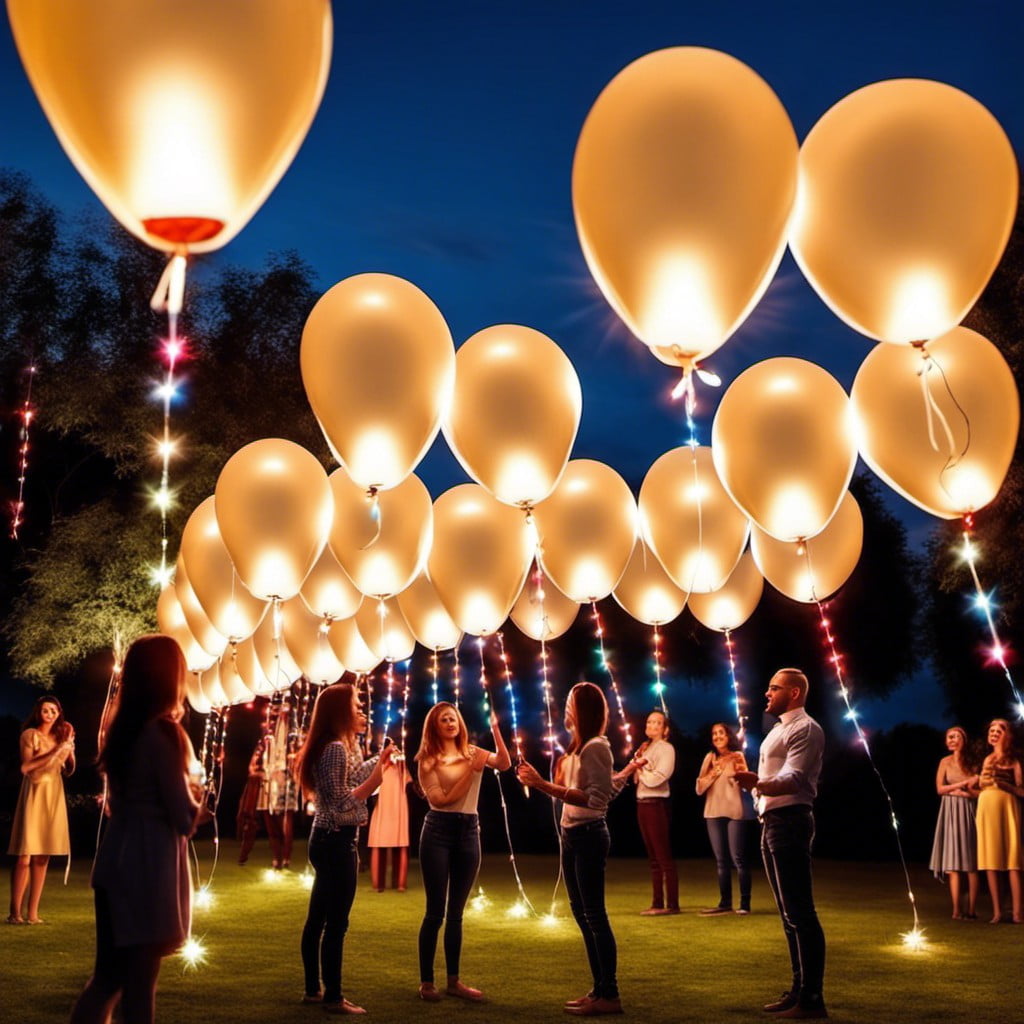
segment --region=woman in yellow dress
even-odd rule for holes
[[[1014,749],[1013,736],[1009,722],[1004,719],[995,719],[990,723],[987,738],[992,751],[985,759],[980,775],[980,791],[976,820],[978,839],[978,869],[987,873],[993,908],[991,923],[999,923],[1001,919],[999,875],[1004,873],[1008,876],[1012,905],[1012,922],[1023,923],[1021,877],[1024,866],[1024,852],[1021,845],[1021,814],[1019,800],[1024,794],[1021,762]]]
[[[74,771],[74,730],[64,718],[60,703],[55,697],[45,696],[38,699],[20,737],[22,783],[16,808],[8,853],[17,858],[12,871],[9,924],[40,924],[39,905],[50,856],[69,856],[70,850],[68,822],[62,775]],[[26,891],[28,895],[27,916],[21,913]]]

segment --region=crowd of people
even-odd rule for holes
[[[360,741],[368,726],[358,691],[342,681],[320,691],[301,742],[287,703],[272,706],[251,763],[238,814],[240,862],[247,860],[261,816],[270,838],[273,868],[284,869],[290,861],[294,816],[305,800],[316,806],[307,851],[314,875],[300,948],[305,987],[302,1002],[319,1004],[330,1014],[366,1013],[343,994],[344,939],[357,890],[359,829],[368,822],[368,799],[379,794],[370,834],[372,887],[383,891],[390,850],[393,889],[407,887],[410,783],[429,805],[418,841],[425,909],[419,933],[419,998],[435,1003],[447,996],[478,1004],[485,993],[462,980],[463,915],[481,863],[478,801],[483,770],[507,771],[513,764],[495,713],[490,720],[492,750],[472,743],[458,706],[441,701],[425,718],[413,772],[390,742],[369,757]],[[95,968],[72,1012],[73,1023],[108,1022],[119,1002],[123,1018],[145,1024],[155,1018],[155,994],[161,959],[179,948],[190,933],[192,892],[186,841],[211,814],[190,740],[182,727],[185,668],[180,649],[169,637],[153,635],[136,639],[125,659],[114,711],[106,724],[98,762],[105,780],[107,821],[93,867],[96,932]],[[824,732],[804,710],[809,681],[798,669],[781,669],[768,684],[766,711],[778,720],[761,745],[756,771],[749,769],[741,740],[729,723],[715,722],[695,781],[717,870],[718,902],[700,911],[704,916],[751,913],[753,839],[761,823],[761,857],[787,941],[792,977],[782,995],[762,1008],[777,1019],[827,1018],[824,996],[825,938],[814,905],[811,865],[815,800],[824,749]],[[571,741],[549,780],[525,760],[514,765],[518,782],[556,801],[562,875],[593,981],[586,994],[566,1000],[564,1011],[576,1017],[623,1013],[617,974],[617,945],[605,905],[605,875],[611,842],[607,819],[608,804],[627,786],[635,785],[637,823],[650,863],[651,901],[643,916],[679,914],[679,883],[671,845],[671,785],[677,763],[666,709],[647,715],[644,741],[618,772],[607,737],[608,706],[600,687],[584,681],[570,689],[563,718]],[[998,718],[989,725],[984,755],[959,726],[949,729],[935,780],[940,807],[930,868],[949,883],[954,920],[977,918],[980,872],[986,872],[994,921],[1021,922],[1021,827],[1022,769],[1009,722]],[[62,777],[74,770],[74,732],[55,697],[39,699],[21,736],[22,783],[8,852],[14,855],[9,924],[40,924],[39,905],[50,857],[69,855],[69,833]],[[446,983],[435,983],[435,959],[442,928]],[[1003,888],[1008,888],[1010,913],[1003,915]],[[733,902],[733,870],[738,880],[739,904]]]

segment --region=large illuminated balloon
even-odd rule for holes
[[[751,554],[748,550],[743,555],[726,582],[716,591],[706,594],[691,594],[687,605],[696,619],[710,629],[723,632],[735,629],[745,623],[757,606],[763,593],[764,579]]]
[[[621,476],[603,463],[581,459],[570,461],[562,478],[552,495],[535,508],[535,518],[541,546],[540,560],[545,572],[559,590],[579,604],[607,597],[620,579],[632,554],[637,534],[637,507],[631,492]]]
[[[781,541],[763,532],[755,524],[751,533],[751,548],[754,560],[764,577],[780,592],[795,600],[810,603],[826,599],[843,585],[855,568],[861,555],[863,538],[863,518],[856,500],[847,492],[844,496],[838,510],[825,529],[805,542],[799,543]]]
[[[220,684],[219,677],[219,664],[215,664],[209,669],[198,673],[197,680],[199,691],[208,703],[215,708],[223,708],[230,703]]]
[[[372,597],[390,597],[404,590],[424,567],[432,542],[433,510],[429,492],[416,475],[411,474],[393,488],[372,495],[353,481],[342,466],[328,477],[334,500],[334,518],[329,537],[330,549],[360,592]]]
[[[638,536],[633,553],[623,575],[613,591],[614,599],[626,612],[639,621],[651,625],[663,625],[674,620],[681,612],[687,600],[687,593],[678,587],[665,570],[654,553],[645,544],[643,538]]]
[[[740,375],[724,394],[713,422],[712,451],[715,469],[733,500],[760,529],[783,541],[804,539],[819,533],[835,513],[851,479],[857,455],[849,399],[839,383],[818,365],[791,357],[778,357],[759,362]]]
[[[280,635],[275,638],[274,631],[274,614],[267,614],[252,636],[254,649],[261,668],[274,690],[287,689],[303,675],[302,670],[296,663],[289,650],[283,634],[283,621]]]
[[[268,609],[267,603],[251,594],[238,577],[220,531],[215,512],[215,499],[211,495],[193,510],[183,530],[176,574],[176,588],[188,615],[187,592],[184,588],[189,585],[215,629],[225,638],[238,641],[252,634]]]
[[[186,680],[186,695],[190,706],[196,713],[204,715],[208,714],[212,709],[211,703],[203,692],[199,683],[199,679],[197,674],[190,673]]]
[[[552,640],[564,634],[575,622],[581,605],[561,593],[540,567],[535,567],[530,573],[510,613],[510,617],[521,632],[539,642]]]
[[[228,704],[232,705],[250,702],[255,695],[241,674],[233,651],[228,651],[220,660],[217,671],[217,675],[220,686],[227,699]]]
[[[290,656],[305,676],[315,683],[326,684],[335,682],[344,674],[345,666],[338,659],[329,641],[326,622],[310,612],[299,596],[281,604],[283,638]]]
[[[413,656],[416,640],[395,598],[382,601],[376,600],[365,601],[354,617],[359,633],[378,661],[405,661]]]
[[[680,447],[663,454],[649,469],[640,490],[639,505],[641,528],[645,540],[675,584],[686,593],[706,593],[720,588],[734,568],[746,544],[749,529],[747,518],[734,503],[718,478],[710,447]]]
[[[193,673],[207,670],[215,662],[218,655],[208,652],[198,643],[190,629],[181,603],[177,595],[174,584],[166,584],[160,593],[157,604],[157,621],[159,631],[173,637],[182,649],[188,670]]]
[[[336,558],[329,545],[324,547],[319,559],[302,584],[300,595],[306,606],[314,614],[325,619],[345,618],[355,614],[364,596],[355,586]]]
[[[234,652],[235,666],[246,687],[256,695],[268,696],[274,692],[275,688],[265,674],[256,652],[254,644],[254,637],[251,636],[237,645]]]
[[[203,252],[222,247],[242,229],[281,178],[301,145],[323,95],[333,39],[329,0],[109,0],[69,3],[64,0],[8,0],[8,11],[18,49],[37,96],[69,158],[111,212],[132,233],[158,250]]]
[[[277,438],[266,438],[250,443],[232,455],[219,474],[215,490],[215,513],[224,543],[244,584],[257,598],[286,600],[296,595],[326,546],[333,515],[333,500],[326,472],[312,453],[293,442]]]
[[[307,398],[335,457],[362,488],[393,488],[412,472],[438,433],[441,418],[450,403],[455,373],[455,354],[450,331],[440,311],[422,291],[403,279],[385,274],[373,273],[350,277],[335,285],[321,297],[305,322],[300,349],[301,372]]]
[[[565,353],[547,336],[526,326],[500,325],[484,329],[467,340],[456,353],[455,395],[441,427],[450,448],[471,476],[504,504],[531,507],[551,494],[564,469],[577,433],[582,409],[582,393],[576,371]]]
[[[463,484],[446,491],[434,502],[434,542],[428,561],[428,575],[451,618],[463,632],[476,636],[489,635],[501,627],[522,588],[533,552],[533,544],[522,513],[499,502],[478,484]]]
[[[799,193],[790,242],[798,264],[823,299],[848,324],[870,337],[900,344],[939,337],[960,322],[976,301],[998,263],[1009,236],[1017,208],[1018,171],[1011,143],[994,117],[979,102],[952,86],[929,80],[901,79],[874,83],[847,96],[823,115],[807,137],[800,152]]]
[[[717,350],[746,318],[768,286],[784,251],[787,225],[796,192],[797,140],[786,111],[770,87],[750,68],[727,54],[699,47],[677,47],[653,52],[633,62],[617,75],[598,97],[581,130],[574,161],[572,187],[577,230],[589,268],[608,301],[637,337],[659,351],[659,358],[685,367]]]
[[[407,588],[397,595],[397,602],[416,640],[425,647],[435,652],[458,647],[462,637],[462,632],[449,614],[428,576],[424,572],[417,576]]]
[[[372,671],[383,659],[364,638],[354,617],[344,620],[340,620],[331,624],[328,633],[328,640],[336,656],[344,665],[346,670],[358,674],[366,674]]]
[[[916,505],[937,516],[953,519],[986,506],[998,493],[1014,455],[1020,420],[1020,401],[1012,371],[996,347],[984,337],[968,329],[959,327],[921,347],[875,346],[858,371],[851,395],[860,452],[870,467],[893,488]]]

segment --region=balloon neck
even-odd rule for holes
[[[224,221],[215,218],[214,217],[160,217],[143,219],[142,223],[147,233],[163,241],[176,246],[186,246],[211,240],[223,231],[226,225]]]

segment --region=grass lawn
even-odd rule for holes
[[[1024,927],[950,921],[946,889],[919,868],[912,878],[929,944],[927,952],[905,952],[898,937],[912,921],[898,866],[818,861],[816,874],[818,907],[828,942],[826,993],[832,1018],[839,1021],[998,1024],[1024,1020],[1019,984],[1024,957]],[[525,1022],[564,1020],[561,1004],[590,987],[582,943],[560,892],[558,924],[546,926],[535,919],[511,919],[505,912],[517,895],[507,857],[485,857],[480,882],[492,906],[466,915],[463,979],[486,990],[490,1002],[477,1007],[449,999],[432,1006],[417,1000],[416,936],[423,907],[416,861],[411,864],[409,892],[375,894],[363,873],[346,944],[344,992],[381,1022]],[[788,962],[781,927],[762,876],[755,875],[753,915],[700,918],[693,911],[716,900],[713,863],[680,861],[682,915],[650,919],[637,916],[650,897],[645,862],[618,858],[610,863],[608,904],[619,947],[619,982],[629,1018],[645,1022],[717,1022],[767,1020],[759,1006],[787,986]],[[279,1024],[325,1020],[320,1008],[298,1005],[303,985],[298,950],[307,896],[298,872],[285,872],[276,884],[265,883],[260,862],[267,844],[260,842],[248,867],[235,865],[235,843],[225,844],[214,883],[216,907],[195,913],[194,932],[207,945],[208,961],[196,970],[186,970],[178,957],[164,961],[157,1012],[163,1022]],[[53,869],[43,900],[45,927],[0,927],[0,1020],[8,1024],[62,1021],[88,974],[94,949],[91,894],[87,886],[88,864],[77,863],[66,889]],[[527,892],[541,911],[548,907],[556,870],[554,857],[524,857],[520,861]],[[200,843],[203,870],[209,870],[211,844]],[[439,949],[438,976],[443,982],[443,963]]]

